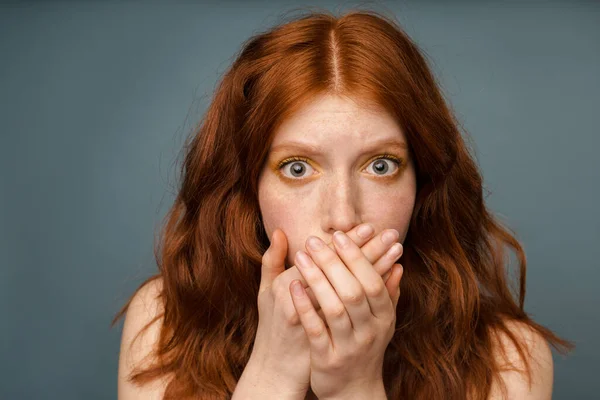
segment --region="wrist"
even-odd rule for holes
[[[383,380],[381,380],[370,384],[365,384],[358,386],[348,386],[346,390],[333,396],[327,397],[319,397],[319,400],[361,400],[365,399],[380,400],[387,400],[387,397]]]
[[[264,365],[251,357],[244,370],[236,386],[232,399],[249,399],[304,400],[308,389],[300,387],[296,382],[288,382],[285,376],[277,372],[272,373],[267,370]]]

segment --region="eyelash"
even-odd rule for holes
[[[397,167],[396,171],[389,175],[378,176],[376,179],[384,179],[396,176],[399,172],[403,164],[402,159],[395,156],[391,154],[385,153],[374,158],[369,161],[368,165],[380,159],[388,159],[396,163]],[[283,160],[277,165],[276,169],[281,175],[281,168],[293,162],[297,161],[301,161],[310,164],[309,160],[307,158],[298,156],[293,156]],[[297,181],[306,178],[290,178],[286,176],[282,175],[284,178]]]

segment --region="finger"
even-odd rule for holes
[[[312,288],[308,284],[296,265],[294,265],[286,270],[286,280],[290,282],[294,280],[300,281],[313,306],[321,318],[326,322],[326,318],[316,297],[314,293]]]
[[[381,238],[386,232],[391,231],[393,236],[397,234],[397,231],[392,229],[388,230],[384,230],[373,238],[374,230],[372,225],[368,223],[363,223],[348,231],[347,235],[359,246],[367,258],[372,263],[377,262],[374,266],[375,270],[380,274],[384,274],[384,282],[386,282],[391,272],[391,263],[387,260],[381,260],[386,253],[387,247],[389,242],[384,242]],[[294,279],[300,280],[315,309],[323,315],[321,308],[312,290],[298,270],[295,265],[286,270],[287,279],[290,283]],[[281,235],[273,233],[272,245],[276,235],[281,236],[285,240],[287,252],[287,241],[285,235],[282,230]],[[332,250],[336,250],[333,241],[327,244]]]
[[[393,263],[390,264],[388,260],[380,262],[378,261],[385,256],[389,250],[395,243],[399,243],[399,232],[394,229],[384,229],[361,248],[362,251],[366,258],[373,266],[376,272],[381,276],[382,276],[389,272]]]
[[[271,286],[275,278],[283,272],[286,272],[286,280],[290,281],[297,279],[301,281],[306,289],[307,294],[316,310],[322,313],[320,306],[310,287],[306,283],[303,277],[295,266],[285,271],[285,259],[287,254],[288,248],[287,238],[285,234],[281,229],[278,228],[273,231],[270,246],[264,254],[262,258],[261,275],[261,280],[259,288],[259,293]],[[283,264],[283,270],[280,268]]]
[[[306,282],[304,278],[295,265],[287,270],[286,270],[284,274],[280,275],[281,283],[279,284],[289,287],[290,282],[297,280],[302,282]],[[302,284],[313,306],[321,318],[325,321],[325,316],[322,310],[318,301],[315,296],[311,287],[306,283]]]
[[[386,271],[382,276],[382,280],[386,283],[391,273],[392,267],[398,260],[402,256],[403,252],[403,247],[401,243],[397,242],[391,246],[383,256],[379,258],[373,266],[374,270],[378,273],[382,271]]]
[[[336,231],[334,235],[334,241],[339,257],[361,286],[361,290],[369,307],[361,307],[354,309],[348,309],[349,314],[357,332],[364,328],[368,327],[373,317],[382,318],[389,315],[390,297],[386,290],[386,286],[380,275],[376,273],[372,265],[366,258],[361,250],[341,231]],[[368,308],[368,313],[364,311]],[[356,310],[356,314],[352,313]]]
[[[293,303],[302,325],[310,343],[311,353],[318,354],[328,354],[331,346],[331,338],[324,321],[317,313],[300,282],[296,280],[290,284],[290,291],[292,295]]]
[[[288,287],[292,281],[296,280],[300,281],[307,294],[311,301],[314,307],[321,317],[325,320],[324,315],[321,310],[319,302],[314,294],[312,288],[308,284],[296,265],[291,265],[284,273],[280,275],[281,284]]]
[[[364,223],[356,226],[346,234],[360,247],[369,241],[373,235],[375,231],[372,225],[368,223]],[[295,265],[294,265],[286,270],[288,275],[287,278],[290,282],[295,279],[299,280],[302,284],[313,305],[323,318],[324,315],[321,310],[321,308],[311,288],[300,273]],[[333,242],[327,244],[333,251],[335,249]],[[369,253],[377,256],[372,249]],[[373,249],[373,245],[369,246]]]
[[[373,235],[375,231],[372,225],[368,223],[365,223],[358,225],[349,231],[345,233],[355,242],[357,246],[361,247],[369,241]],[[333,250],[335,250],[334,244],[331,240],[327,245]]]
[[[354,328],[354,320],[363,321],[367,318],[372,317],[370,308],[362,287],[360,283],[340,258],[337,253],[329,248],[317,237],[309,237],[306,248],[310,253],[310,259],[317,268],[319,277],[323,274],[325,280],[333,290],[334,295],[329,296],[329,291],[325,294],[320,294],[320,287],[313,286],[313,290],[327,319],[328,324],[332,332],[332,340],[335,345],[343,345],[354,339]],[[321,295],[327,299],[335,297],[334,301],[324,304],[321,300]],[[360,249],[353,243],[361,255]],[[373,272],[378,279],[382,279]]]
[[[322,310],[318,301],[312,289],[306,282],[296,266],[294,265],[293,267],[288,269],[287,271],[291,271],[294,275],[290,277],[290,281],[295,279],[300,281],[313,306],[323,321],[327,321],[325,315]],[[387,284],[388,279],[392,272],[391,268],[381,279]]]
[[[374,233],[374,229],[370,223],[364,223],[357,226],[346,233],[363,251],[371,263],[375,262],[384,255],[387,249],[385,243],[381,242],[381,237],[387,230],[379,233],[376,237],[372,238]],[[296,279],[300,280],[304,288],[308,290],[309,297],[314,300],[309,287],[302,276],[297,270],[296,266],[293,265],[285,271],[291,271],[292,276],[291,276],[289,281]],[[380,274],[387,273],[389,277],[389,267],[385,267],[384,262],[375,268]],[[332,241],[326,244],[331,249],[335,251],[335,247]]]
[[[339,344],[346,343],[353,333],[352,328],[352,324],[343,302],[338,296],[327,277],[311,257],[305,252],[301,250],[296,253],[295,263],[299,266],[299,270],[312,289],[325,317],[325,321],[332,332],[331,336],[332,340]],[[323,251],[334,252],[322,243]]]
[[[400,292],[400,282],[402,278],[404,270],[402,264],[394,264],[391,275],[386,284],[387,291],[392,301],[393,309],[395,313],[395,311],[399,300]]]
[[[259,293],[271,286],[275,278],[283,272],[285,271],[285,260],[288,247],[286,235],[278,228],[273,231],[270,245],[263,255],[262,259],[261,274],[261,279],[259,289]]]
[[[306,293],[310,299],[311,302],[316,311],[321,319],[326,322],[326,318],[316,298],[311,287],[310,286],[306,287],[303,286]],[[299,276],[301,276],[301,274],[297,271]],[[301,279],[304,280],[304,278]]]
[[[348,232],[345,232],[363,252],[368,260],[374,265],[386,252],[394,243],[398,242],[399,236],[399,232],[394,229],[385,229],[372,238],[374,231],[371,224],[366,223],[357,226]],[[376,271],[381,275],[389,272],[390,265],[386,267],[380,264],[376,267]],[[366,236],[362,236],[358,235],[358,231],[362,231],[363,227],[371,232],[366,232]],[[335,247],[333,241],[326,244],[334,251]]]

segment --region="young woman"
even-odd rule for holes
[[[484,204],[482,178],[420,50],[393,20],[373,11],[359,11],[336,17],[326,12],[311,12],[251,38],[225,75],[196,134],[187,145],[181,187],[164,228],[158,262],[160,272],[143,283],[113,321],[125,315],[119,366],[119,399],[498,399],[551,399],[553,375],[552,355],[548,342],[563,352],[574,346],[531,319],[524,310],[526,258],[519,242],[493,217]],[[516,301],[509,289],[505,247],[514,249],[520,264],[519,294]]]

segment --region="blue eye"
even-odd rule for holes
[[[283,169],[284,171],[288,170],[290,173],[284,173],[285,176],[292,179],[298,178],[302,178],[305,174],[307,169],[312,170],[312,168],[306,159],[296,157],[283,161],[278,169]]]
[[[374,166],[371,169],[375,175],[381,176],[385,176],[388,171],[392,168],[396,168],[391,173],[386,175],[392,175],[399,167],[399,162],[392,158],[382,157],[372,161],[367,168],[367,171],[370,172],[368,167]]]
[[[284,177],[294,180],[298,180],[311,175],[315,171],[306,158],[302,157],[291,157],[279,163],[277,170],[281,172]],[[390,177],[394,175],[402,164],[402,160],[395,156],[386,154],[372,160],[367,169],[368,172],[376,176],[385,177]],[[387,173],[391,170],[391,173]]]

